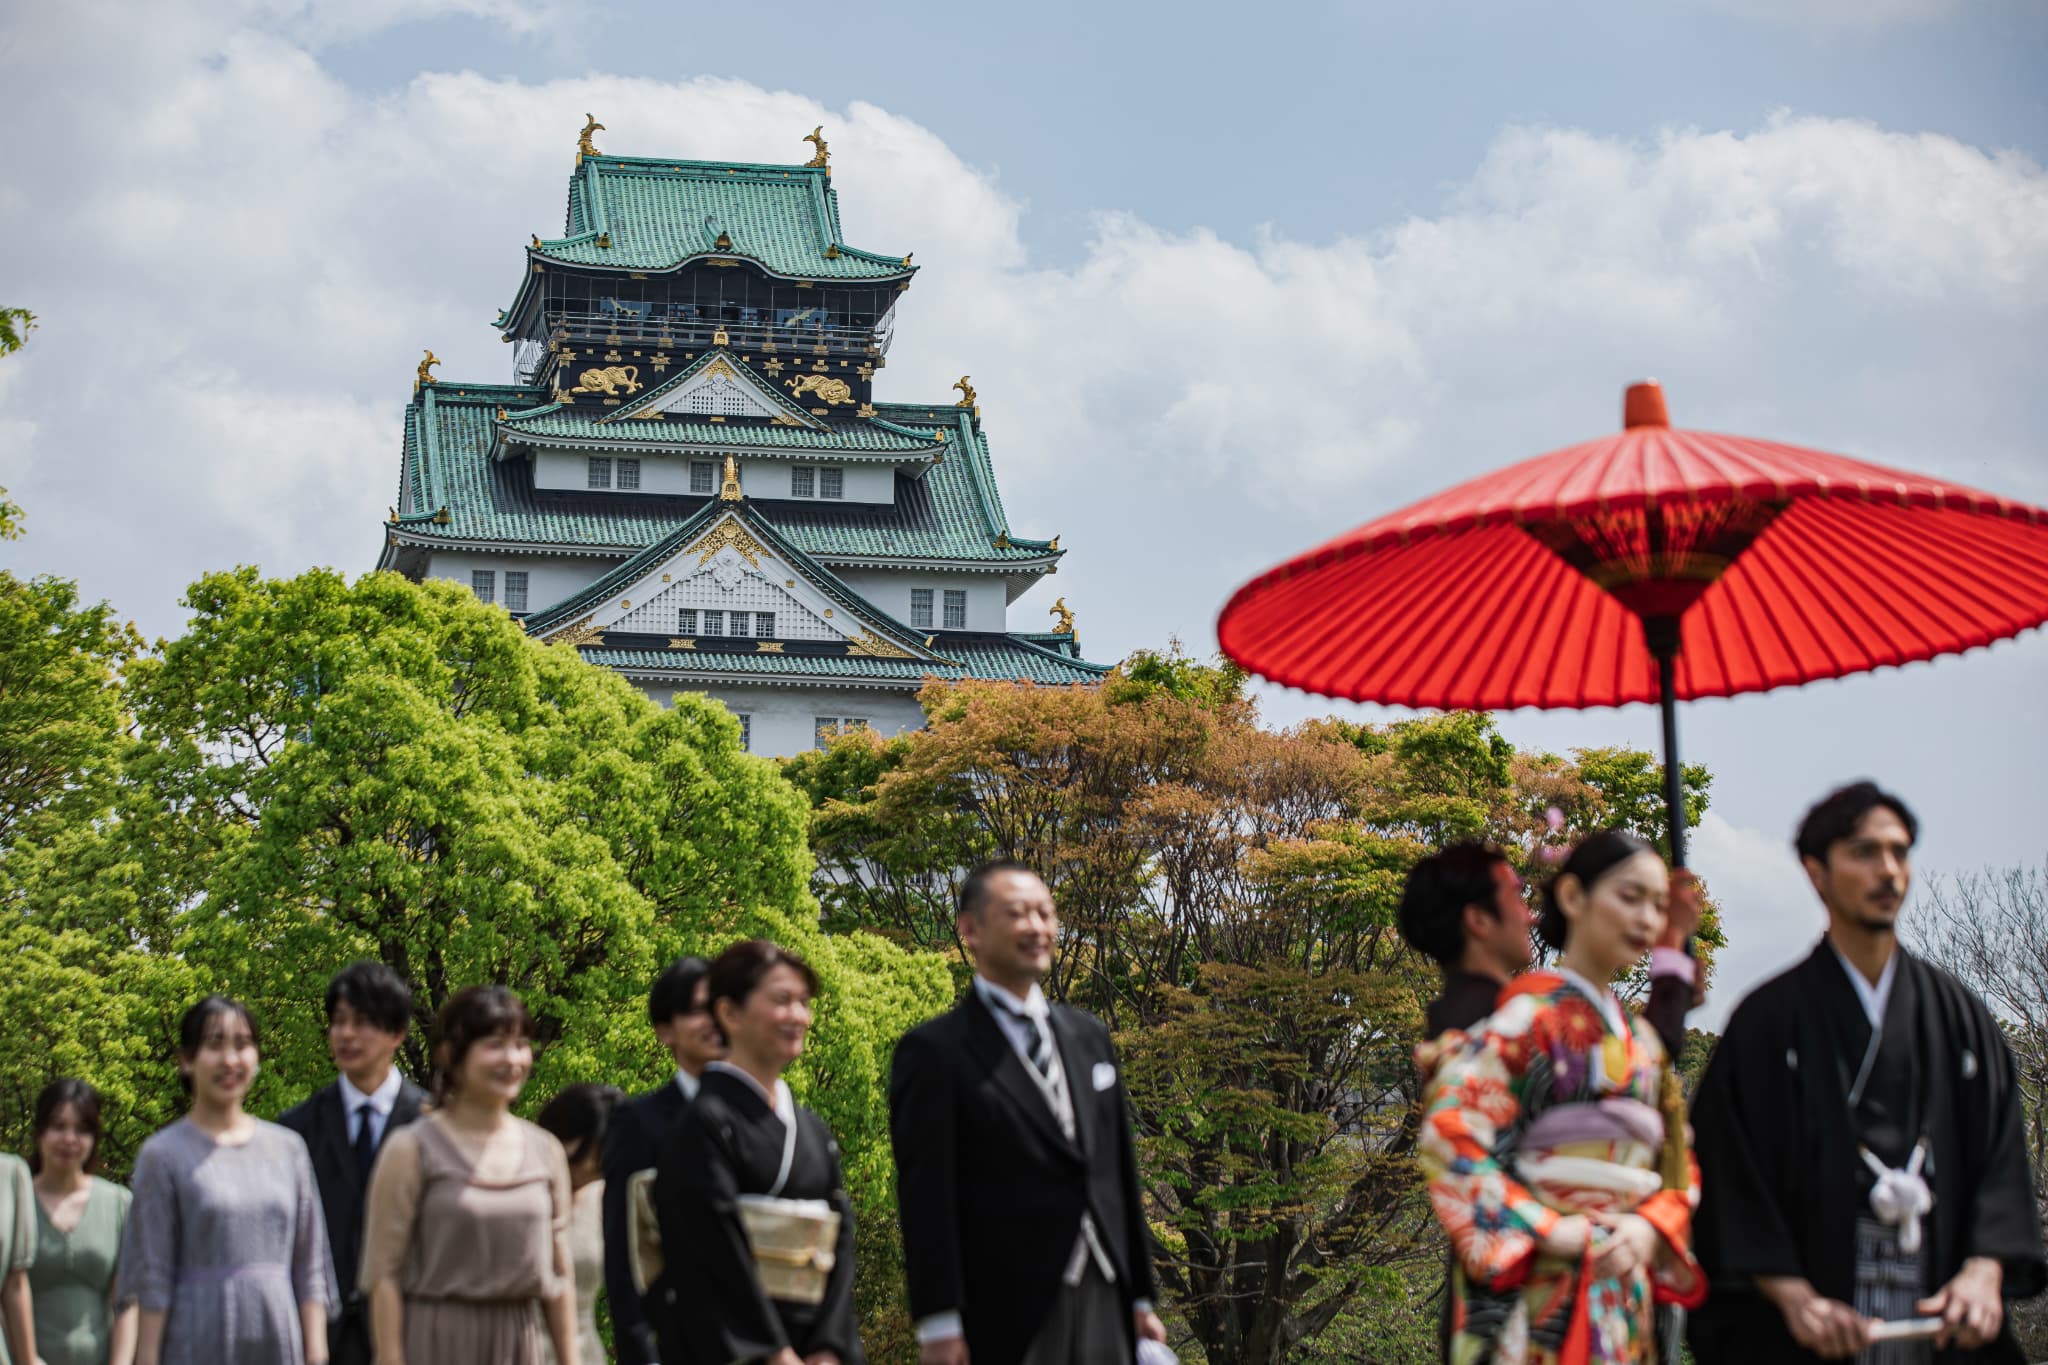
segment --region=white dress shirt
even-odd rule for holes
[[[694,1101],[701,1084],[700,1078],[691,1074],[685,1070],[678,1068],[675,1074],[674,1083],[686,1101]]]
[[[366,1094],[357,1088],[345,1074],[339,1077],[341,1095],[345,1106],[347,1137],[352,1148],[357,1140],[361,1122],[370,1122],[373,1145],[380,1145],[402,1083],[402,1078],[394,1065],[389,1071],[385,1079],[373,1092]]]

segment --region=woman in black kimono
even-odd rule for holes
[[[707,1004],[729,1047],[728,1058],[707,1066],[697,1098],[659,1156],[654,1194],[663,1254],[678,1290],[666,1321],[657,1324],[664,1362],[686,1365],[762,1362],[766,1365],[865,1365],[853,1305],[853,1215],[842,1181],[837,1142],[817,1115],[795,1103],[781,1073],[803,1052],[818,980],[808,964],[769,941],[756,939],[733,945],[710,966]],[[821,1238],[820,1254],[808,1262],[759,1252],[750,1238],[801,1231],[808,1225],[830,1233],[830,1215],[837,1215],[836,1234]]]

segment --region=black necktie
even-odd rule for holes
[[[352,1148],[360,1184],[365,1189],[371,1172],[377,1145],[374,1134],[373,1119],[374,1111],[365,1103],[357,1109],[358,1125]]]

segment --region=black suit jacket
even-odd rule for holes
[[[322,1202],[339,1297],[345,1307],[356,1297],[367,1191],[358,1176],[350,1138],[346,1107],[338,1079],[279,1116],[278,1123],[300,1134],[308,1149]],[[427,1097],[422,1089],[401,1076],[401,1085],[378,1145],[398,1128],[416,1120]]]
[[[672,1077],[656,1089],[631,1098],[611,1115],[604,1156],[605,1187],[602,1206],[605,1290],[614,1328],[614,1343],[619,1365],[649,1365],[661,1359],[653,1318],[633,1284],[629,1251],[628,1182],[634,1173],[656,1167],[659,1151],[677,1126],[690,1104]],[[648,1298],[665,1297],[668,1286],[660,1281],[650,1288]]]
[[[973,989],[954,1010],[907,1033],[895,1049],[890,1086],[891,1129],[912,1319],[959,1311],[974,1365],[1017,1365],[1050,1312],[1086,1212],[1090,1215],[1116,1271],[1117,1289],[1125,1304],[1156,1298],[1149,1233],[1143,1211],[1127,1097],[1109,1033],[1093,1015],[1054,1005],[1050,1020],[1075,1110],[1077,1139],[1069,1141],[1022,1059]],[[1136,1347],[1129,1313],[1122,1320]]]

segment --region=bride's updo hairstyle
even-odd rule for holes
[[[1562,909],[1557,889],[1566,877],[1576,879],[1588,894],[1607,873],[1638,854],[1658,852],[1652,844],[1624,830],[1608,829],[1589,834],[1575,847],[1559,869],[1543,886],[1540,911],[1536,927],[1538,938],[1551,949],[1560,951],[1566,947],[1569,931],[1569,922]]]

